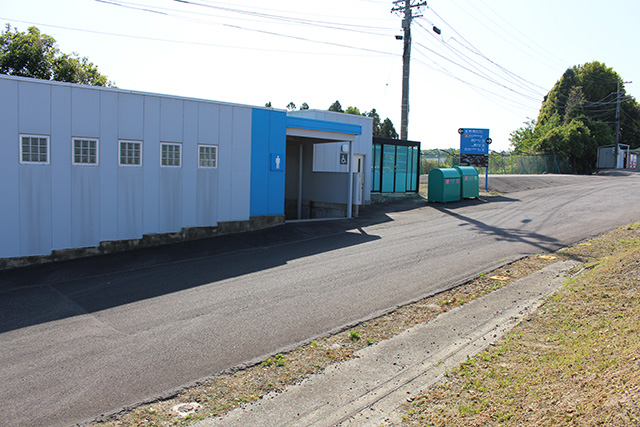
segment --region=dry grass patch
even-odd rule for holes
[[[449,375],[445,383],[431,389],[408,406],[404,425],[461,426],[513,426],[598,425],[615,426],[640,425],[640,299],[640,223],[618,229],[601,237],[564,251],[563,255],[588,262],[581,270],[582,274],[569,281],[529,319],[518,326],[499,345],[469,360]]]

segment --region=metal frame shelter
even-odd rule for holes
[[[419,189],[420,163],[420,142],[378,137],[373,137],[372,176],[372,192],[379,193],[417,193]]]

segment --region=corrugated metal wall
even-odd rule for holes
[[[220,221],[248,220],[250,215],[250,180],[252,108],[234,105],[35,80],[0,76],[0,176],[3,207],[0,211],[0,257],[45,255],[56,249],[96,246],[102,241],[142,238],[143,234],[181,231],[182,227],[213,226]],[[48,164],[20,164],[20,134],[48,136],[50,155]],[[72,139],[76,137],[98,139],[98,165],[72,165]],[[119,166],[119,140],[141,141],[142,145],[142,164],[138,166]],[[182,167],[160,167],[160,142],[179,143],[182,149]],[[198,167],[198,144],[218,145],[218,167],[207,169]]]

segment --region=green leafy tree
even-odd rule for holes
[[[535,151],[536,140],[535,135],[535,131],[536,119],[531,119],[523,123],[524,125],[511,133],[509,138],[515,154],[532,153]]]
[[[618,85],[620,85],[621,127],[620,142],[629,145],[633,148],[640,146],[640,107],[634,98],[626,96],[623,81],[616,72],[602,63],[596,61],[567,69],[545,98],[541,107],[537,120],[525,122],[524,126],[511,133],[510,141],[516,153],[550,153],[565,154],[569,159],[573,173],[589,173],[595,165],[598,147],[615,143],[616,117],[616,109],[618,102]]]
[[[347,114],[357,115],[361,115],[361,113],[359,109],[357,107],[349,106],[344,112]]]
[[[358,107],[350,106],[344,112],[338,100],[331,105],[329,111],[343,112],[347,114],[360,115],[373,118],[372,129],[373,136],[380,137],[397,139],[399,136],[391,120],[387,117],[383,122],[375,108],[369,111],[362,113]]]
[[[583,174],[590,173],[596,158],[597,144],[596,140],[592,137],[590,129],[580,120],[575,119],[568,123],[565,123],[560,126],[554,127],[542,136],[539,142],[539,147],[542,152],[562,154],[566,155],[569,159],[571,168],[574,172]]]
[[[49,35],[43,34],[34,26],[29,27],[26,32],[21,32],[7,24],[0,37],[0,73],[10,75],[99,86],[114,86],[113,82],[109,81],[107,77],[99,73],[98,68],[85,57],[80,57],[75,53],[69,54],[61,53],[57,47],[55,39]]]

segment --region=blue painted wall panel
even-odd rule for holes
[[[22,256],[49,254],[52,247],[52,219],[51,215],[52,197],[52,178],[50,165],[20,165],[19,189],[20,193],[20,244]],[[19,85],[18,120],[20,133],[51,135],[51,86],[37,83],[26,82]],[[55,143],[51,139],[50,144]]]
[[[21,165],[20,170],[20,236],[21,256],[44,255],[49,254],[52,248],[52,222],[51,213],[52,205],[51,188],[52,184],[51,177],[51,167],[42,165]]]
[[[19,132],[24,133],[49,135],[51,130],[50,126],[51,120],[51,87],[45,84],[26,82],[21,82],[19,86],[19,100],[18,104],[19,118]]]
[[[254,109],[252,113],[251,159],[251,215],[284,215],[285,175],[285,171],[271,171],[271,153],[286,154],[286,131],[287,115],[283,112]]]
[[[159,187],[158,232],[161,233],[178,232],[181,230],[182,218],[182,186],[183,172],[182,168],[170,168],[160,168],[159,175]]]
[[[103,92],[100,98],[100,136],[99,142],[100,198],[99,205],[100,225],[100,232],[97,244],[101,241],[109,241],[118,239],[118,165],[119,156],[118,133],[118,113],[119,103],[118,94],[113,92]]]
[[[143,202],[144,198],[143,185],[144,174],[142,168],[138,167],[119,167],[118,172],[118,199],[117,203],[118,239],[122,240],[135,239],[142,237],[143,233]]]
[[[18,165],[19,159],[18,116],[18,83],[13,81],[0,80],[0,121],[0,147],[2,154],[0,158],[0,182],[3,183],[2,190],[3,206],[0,210],[0,257],[11,257],[20,252],[20,221],[19,210],[10,208],[19,206],[19,186],[10,183],[18,183],[19,175]]]
[[[286,127],[292,128],[314,130],[358,135],[362,134],[362,128],[360,125],[348,123],[343,123],[335,121],[320,120],[291,116],[287,116]]]
[[[71,90],[71,111],[72,137],[89,137],[98,138],[100,130],[100,100],[101,92],[93,89],[74,87]]]
[[[267,165],[269,177],[268,195],[269,194],[267,213],[269,215],[284,215],[285,176],[285,172],[281,171],[270,171],[270,156],[267,159]],[[286,153],[286,129],[287,117],[284,112],[271,112],[269,134],[269,153]]]
[[[196,215],[196,221],[198,226],[212,226],[217,224],[218,220],[218,177],[220,166],[217,168],[198,168],[197,172]],[[200,103],[198,107],[198,143],[217,145],[219,144],[219,105]]]
[[[242,220],[249,220],[250,216],[250,198],[251,184],[250,180],[251,170],[251,115],[252,109],[244,107],[233,107],[233,122],[232,129],[233,133],[232,148],[232,157],[233,161],[231,183],[232,181],[231,206],[231,217]]]
[[[160,153],[160,99],[157,97],[145,96],[144,117],[144,139],[142,149],[142,165],[144,172],[143,223],[143,233],[159,233],[158,223],[159,219],[159,175]]]
[[[5,200],[13,208],[0,211],[0,236],[4,241],[0,253],[2,257],[50,254],[53,249],[94,246],[105,240],[138,239],[149,233],[176,232],[187,226],[212,226],[221,221],[247,220],[254,211],[256,215],[283,214],[285,172],[270,170],[270,156],[275,153],[284,155],[286,150],[286,113],[276,111],[258,110],[248,107],[143,94],[133,94],[111,89],[88,88],[57,82],[37,82],[9,76],[0,76],[0,92],[3,102],[0,108],[0,179],[18,183],[2,193]],[[50,165],[19,165],[19,133],[50,136]],[[98,138],[99,143],[99,165],[72,165],[72,137]],[[141,166],[119,165],[119,139],[142,141]],[[182,166],[178,168],[160,167],[160,142],[177,142],[182,144]],[[198,143],[218,145],[218,169],[198,169]],[[252,170],[253,162],[259,166],[256,174]],[[260,131],[254,132],[256,122]],[[254,183],[259,191],[252,191]]]
[[[87,247],[99,245],[100,239],[100,171],[98,167],[92,166],[72,166],[71,172],[71,202],[71,228],[72,243],[73,247]]]
[[[197,171],[198,159],[198,104],[194,102],[185,102],[184,109],[183,154],[183,184],[182,217],[182,223],[184,227],[193,227],[197,225],[196,216]]]
[[[268,195],[269,155],[269,136],[270,118],[271,112],[266,110],[252,109],[252,116],[251,155],[251,184],[250,213],[252,216],[267,215],[268,205]]]
[[[161,115],[160,120],[160,126],[161,130],[160,139],[164,142],[182,142],[183,134],[183,115],[184,101],[179,99],[167,98],[160,98],[160,111]]]
[[[51,159],[52,181],[52,198],[55,209],[52,209],[52,221],[54,225],[52,229],[52,241],[53,249],[65,249],[73,247],[71,232],[72,225],[71,192],[71,170],[70,166],[71,158],[71,92],[68,87],[53,86],[51,89],[52,103],[57,107],[52,110],[51,119]]]
[[[144,134],[144,96],[124,93],[118,94],[118,121],[117,130],[119,139],[143,140]]]
[[[196,221],[198,226],[210,226],[217,225],[218,193],[218,174],[217,169],[201,168],[197,170],[197,194]]]
[[[218,118],[219,122],[219,149],[218,196],[219,203],[218,210],[218,221],[229,221],[233,218],[231,216],[232,190],[232,170],[234,162],[233,151],[233,133],[231,124],[233,120],[233,107],[229,106],[220,106],[219,114]]]
[[[216,104],[200,103],[198,106],[198,139],[199,143],[208,144],[219,144],[219,129],[220,125],[219,118],[219,113],[221,106]]]

